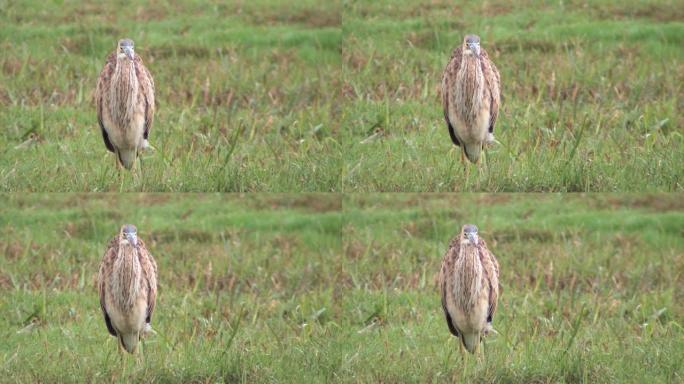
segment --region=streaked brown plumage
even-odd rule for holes
[[[108,150],[116,154],[118,162],[128,169],[132,168],[139,151],[149,148],[148,137],[153,122],[155,109],[154,82],[150,73],[144,65],[140,57],[134,52],[133,43],[130,39],[123,39],[118,42],[116,51],[109,55],[99,77],[95,95],[98,119],[104,142]]]
[[[480,38],[475,35],[466,35],[463,44],[454,49],[450,60],[443,73],[441,92],[444,115],[451,139],[454,144],[461,147],[465,156],[473,163],[478,163],[483,145],[494,141],[493,132],[499,110],[500,100],[500,76],[497,68],[489,58],[487,52],[479,46]]]
[[[135,353],[140,338],[147,332],[151,330],[150,324],[155,305],[157,293],[157,266],[155,260],[147,250],[143,241],[137,238],[137,230],[134,225],[126,224],[121,227],[120,233],[110,241],[104,255],[99,269],[98,284],[100,302],[106,325],[110,334],[118,338],[119,346],[130,353]]]
[[[443,260],[439,278],[442,307],[444,311],[448,328],[453,335],[459,338],[462,344],[469,352],[474,353],[478,350],[482,336],[493,330],[492,325],[493,317],[496,311],[499,292],[499,265],[494,255],[488,249],[484,240],[479,238],[477,226],[467,224],[462,227],[461,232],[451,242]]]

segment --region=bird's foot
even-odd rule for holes
[[[485,140],[485,146],[501,145],[501,141],[500,143],[491,132],[488,132],[486,137]]]
[[[151,326],[148,322],[144,326],[142,333],[144,337],[146,337],[151,334],[152,335],[156,335],[157,333]]]
[[[156,153],[156,148],[150,145],[148,141],[148,140],[145,139],[140,149],[140,152],[143,154],[153,154],[155,151]]]
[[[484,335],[486,336],[490,334],[498,335],[498,331],[496,331],[491,324],[492,323],[487,323],[484,329],[483,330]]]
[[[491,144],[495,142],[496,140],[493,134],[494,133],[488,132],[486,137],[485,142],[487,144]]]

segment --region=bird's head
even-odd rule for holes
[[[120,244],[125,245],[131,245],[136,248],[138,245],[137,233],[137,229],[134,225],[130,224],[126,224],[121,227],[120,234]]]
[[[478,58],[480,54],[480,36],[470,34],[465,36],[463,44],[464,44],[464,52],[467,54],[472,54]]]
[[[122,39],[118,41],[117,52],[117,57],[121,59],[127,58],[133,61],[134,55],[134,43],[131,39]]]
[[[462,227],[462,233],[461,233],[463,244],[471,244],[477,246],[479,243],[478,230],[477,226],[471,224],[467,224]]]

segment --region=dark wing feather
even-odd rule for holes
[[[494,63],[489,58],[487,52],[483,49],[481,49],[481,64],[483,73],[489,90],[490,98],[490,121],[489,132],[493,133],[494,128],[499,112],[499,108],[501,100],[500,85],[500,74]]]
[[[455,326],[454,326],[450,315],[447,309],[446,303],[444,295],[442,295],[442,306],[444,311],[445,317],[449,330],[454,336],[459,337],[459,333]],[[442,286],[442,290],[444,290],[444,286]]]
[[[449,330],[454,336],[459,337],[459,332],[454,324],[448,311],[447,303],[448,297],[447,279],[452,274],[448,273],[453,266],[454,261],[452,256],[454,248],[450,246],[443,260],[442,265],[439,276],[439,283],[441,294],[441,302],[444,313]]]
[[[99,76],[95,94],[95,98],[98,120],[104,142],[107,149],[112,152],[116,152],[109,138],[103,122],[103,96],[109,92],[111,77],[114,71],[116,64],[116,54],[112,53],[107,58],[107,60]]]
[[[148,286],[148,300],[146,322],[150,324],[156,302],[157,290],[157,267],[156,262],[153,257],[146,248],[143,241],[139,239],[139,257],[145,280]]]
[[[493,254],[489,251],[485,242],[481,238],[480,259],[483,266],[485,277],[488,283],[489,291],[489,307],[487,321],[491,323],[497,307],[499,291],[499,267],[498,262]]]
[[[115,152],[115,150],[109,139],[108,135],[106,131],[103,126],[101,119],[100,121],[101,131],[103,139],[103,140],[108,151],[113,152]]]
[[[111,275],[114,261],[118,252],[118,238],[114,237],[109,243],[101,262],[98,277],[98,288],[101,308],[108,331],[112,336],[116,336],[117,334],[116,330],[114,329],[107,311],[105,302],[106,288],[106,281]]]
[[[452,141],[456,146],[460,146],[460,142],[456,135],[452,124],[449,118],[449,90],[451,89],[450,84],[452,84],[459,69],[461,64],[462,52],[462,47],[458,46],[452,53],[450,60],[443,73],[441,87],[441,91],[442,103],[445,121],[447,125],[450,137]]]
[[[145,115],[144,138],[147,139],[153,123],[155,110],[154,83],[153,79],[150,73],[143,63],[141,59],[137,54],[135,57],[135,67],[136,73],[145,102]]]

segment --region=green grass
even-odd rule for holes
[[[339,272],[331,261],[339,257],[341,218],[339,197],[334,195],[184,195],[180,194],[124,195],[50,195],[32,194],[26,197],[7,195],[0,214],[0,329],[0,382],[91,382],[114,381],[167,382],[264,381],[272,377],[293,381],[299,374],[291,365],[304,369],[317,365],[311,354],[324,324],[331,332],[330,320],[340,311],[331,305],[333,291],[329,284]],[[130,375],[122,376],[115,338],[108,336],[100,311],[95,285],[99,263],[108,241],[125,221],[135,223],[142,238],[156,259],[159,270],[159,297],[152,324],[159,334],[146,342],[144,368],[130,364]]]
[[[0,68],[0,191],[270,191],[325,191],[340,190],[341,146],[336,136],[340,124],[334,117],[341,73],[341,13],[338,1],[306,1],[289,4],[269,0],[215,5],[193,0],[181,2],[158,2],[144,7],[145,2],[127,5],[53,1],[0,2],[0,46],[3,52]],[[104,148],[92,97],[103,62],[122,36],[134,39],[137,50],[156,79],[157,112],[150,141],[159,151],[144,162],[144,177],[126,176],[122,183],[114,166],[114,156]]]
[[[542,383],[577,382],[679,382],[684,380],[684,305],[684,238],[684,206],[680,196],[668,195],[384,195],[353,195],[344,199],[344,251],[351,288],[347,304],[352,329],[344,329],[343,349],[356,351],[353,365],[345,368],[346,376],[360,382],[448,382],[453,376],[466,382]],[[486,341],[486,363],[462,366],[455,338],[450,337],[440,305],[436,281],[441,259],[451,237],[467,222],[476,223],[500,262],[503,291],[494,325],[501,334]]]
[[[445,0],[287,2],[268,0],[214,4],[191,0],[175,3],[119,5],[53,1],[46,4],[30,1],[0,3],[0,85],[0,191],[221,191],[225,192],[400,191],[681,191],[684,187],[684,121],[681,116],[684,90],[684,15],[677,1],[518,2],[514,7],[503,1],[456,3]],[[104,149],[91,96],[104,59],[121,36],[131,37],[154,75],[157,86],[158,111],[150,142],[160,151],[146,159],[144,175],[119,177],[112,155]],[[502,73],[504,102],[495,132],[500,143],[488,149],[488,162],[466,177],[457,148],[450,143],[443,119],[439,94],[440,75],[452,50],[467,32],[477,33]]]
[[[343,85],[342,136],[344,159],[343,179],[344,191],[487,191],[671,191],[684,189],[684,120],[680,114],[684,101],[684,14],[678,1],[642,1],[542,2],[524,1],[514,6],[504,2],[400,1],[351,1],[343,9]],[[503,105],[494,134],[501,143],[488,149],[488,163],[479,171],[473,165],[468,178],[460,162],[460,150],[451,144],[443,117],[439,88],[441,74],[452,51],[467,33],[477,33],[501,72]]]
[[[681,194],[522,195],[356,194],[346,196],[323,194],[302,195],[34,194],[24,196],[4,195],[0,215],[0,381],[14,382],[449,382],[453,377],[468,382],[544,383],[603,382],[668,383],[684,381],[684,237],[684,206]],[[114,338],[108,335],[101,316],[94,282],[105,244],[123,222],[134,222],[159,264],[159,297],[153,323],[159,334],[147,339],[145,362],[137,367],[131,360],[126,374],[121,371]],[[500,335],[486,339],[486,361],[463,364],[444,321],[435,280],[448,241],[466,221],[476,223],[500,262],[503,291],[494,324]]]

